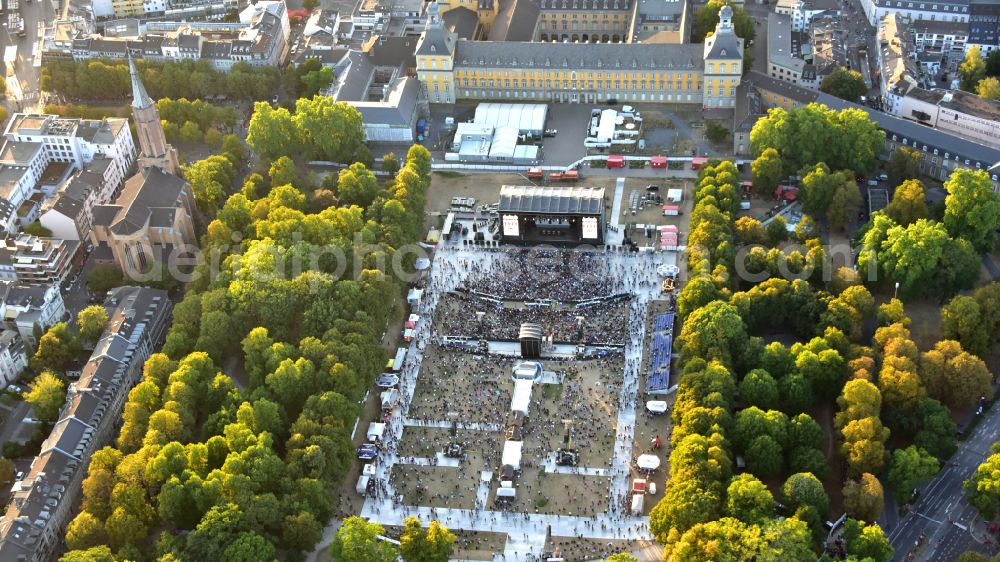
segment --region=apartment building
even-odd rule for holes
[[[24,285],[40,286],[61,285],[68,277],[74,266],[81,245],[80,241],[40,237],[24,234],[6,238],[0,246],[0,268],[13,271],[13,278]]]
[[[120,184],[136,159],[136,148],[130,132],[127,119],[117,118],[106,118],[102,120],[63,118],[54,115],[17,113],[10,120],[4,133],[4,143],[0,151],[0,165],[27,168],[27,175],[21,182],[22,192],[2,195],[15,206],[30,194],[30,188],[37,184],[47,166],[53,163],[67,163],[74,169],[82,169],[96,158],[105,158],[111,161],[109,173],[113,183]]]
[[[81,483],[93,452],[109,442],[113,436],[129,391],[140,380],[142,366],[165,336],[172,305],[164,291],[133,287],[120,287],[110,291],[105,304],[109,311],[109,323],[77,381],[69,385],[66,402],[50,434],[22,480],[15,482],[12,488],[12,498],[0,523],[0,560],[39,562],[51,560],[61,542],[80,492]]]
[[[66,42],[43,42],[44,48],[57,50],[42,54],[53,58],[67,55],[78,61],[100,58],[142,58],[157,61],[206,60],[217,70],[225,72],[240,61],[255,66],[280,66],[287,58],[290,27],[286,5],[283,0],[263,0],[246,7],[239,15],[239,22],[150,22],[136,27],[134,35],[103,36],[79,33],[73,39],[69,53],[62,52]]]
[[[959,61],[964,55],[969,37],[969,24],[965,23],[944,21],[918,20],[910,23],[914,47],[919,51],[946,54]]]
[[[793,49],[791,19],[788,15],[771,12],[768,16],[767,53],[768,59],[768,73],[771,77],[806,87],[814,88],[819,86],[815,69],[795,53]]]
[[[12,382],[27,368],[28,361],[27,350],[23,341],[17,331],[8,329],[0,330],[0,387],[5,387]]]
[[[93,223],[93,208],[97,205],[111,202],[120,184],[108,173],[111,168],[109,159],[96,159],[83,170],[76,172],[64,183],[56,194],[43,205],[39,219],[40,224],[52,232],[53,237],[69,240],[86,240]]]
[[[970,0],[861,0],[861,4],[867,18],[872,26],[877,26],[880,20],[890,14],[901,15],[913,20],[947,21],[952,22],[968,22],[970,17]]]
[[[35,330],[46,330],[52,325],[65,319],[68,313],[57,285],[39,286],[26,285],[14,281],[0,280],[0,315],[6,328],[17,332],[23,341],[33,348],[37,346]]]
[[[969,34],[968,45],[976,45],[980,47],[982,55],[986,56],[994,50],[1000,48],[1000,3],[995,0],[970,0]]]

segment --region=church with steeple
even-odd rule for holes
[[[140,171],[152,167],[156,167],[168,173],[178,175],[180,170],[177,152],[175,148],[167,143],[159,114],[155,104],[144,88],[133,60],[129,58],[128,62],[130,74],[133,98],[132,105],[132,114],[138,138],[140,152],[137,162]]]

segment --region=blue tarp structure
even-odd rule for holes
[[[357,455],[359,459],[366,460],[370,460],[374,459],[377,455],[377,448],[375,444],[367,443],[358,447],[357,451]]]
[[[663,313],[655,316],[653,320],[652,335],[649,353],[649,369],[647,374],[646,389],[647,393],[655,393],[664,392],[669,388],[673,330],[674,318],[674,313]]]

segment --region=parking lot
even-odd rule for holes
[[[703,125],[704,121],[698,108],[676,105],[633,104],[647,121],[643,125],[643,137],[646,147],[640,154],[697,155],[719,155],[719,148],[713,147],[705,140],[703,131],[696,131],[692,125]],[[558,103],[549,105],[545,129],[556,129],[557,136],[543,138],[542,150],[543,164],[553,166],[566,166],[589,154],[584,145],[592,110],[613,107],[604,105]],[[473,121],[478,102],[462,102],[452,105],[433,105],[428,120],[426,137],[423,143],[438,160],[443,160],[445,153],[451,151],[452,129],[446,125],[446,118],[452,117],[456,123]],[[589,153],[597,154],[604,151],[596,150]],[[620,110],[622,105],[613,106]]]

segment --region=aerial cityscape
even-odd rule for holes
[[[1000,562],[1000,72],[1000,0],[0,0],[5,78],[0,86],[0,562],[835,562]]]

